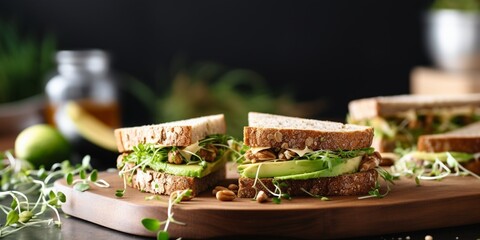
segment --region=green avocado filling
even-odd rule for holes
[[[241,177],[252,178],[273,178],[277,180],[286,180],[288,179],[301,180],[324,177],[332,177],[344,174],[353,173],[357,172],[363,156],[373,154],[374,150],[373,148],[365,148],[365,149],[346,151],[335,151],[321,150],[308,153],[301,157],[297,157],[292,160],[284,161],[280,160],[276,160],[254,163],[248,163],[240,164],[237,169]]]
[[[429,161],[434,161],[437,159],[443,162],[447,162],[448,156],[447,152],[441,152],[436,153],[430,152],[415,151],[411,153],[411,156],[416,159],[419,159]],[[448,152],[448,153],[460,163],[469,161],[474,158],[474,154],[461,152]]]
[[[168,146],[156,146],[152,144],[141,144],[135,147],[131,153],[124,157],[122,162],[117,167],[122,170],[128,164],[132,164],[137,168],[143,169],[150,168],[159,172],[163,172],[178,176],[183,176],[201,178],[225,166],[225,163],[230,160],[233,154],[230,147],[230,143],[235,140],[229,136],[221,134],[209,135],[205,139],[184,148]],[[177,152],[177,163],[174,163],[169,160],[169,155]],[[207,162],[206,158],[210,158]]]
[[[458,113],[454,114],[447,111],[432,110],[432,112],[426,113],[412,112],[406,113],[402,116],[395,116],[383,118],[381,117],[375,117],[370,119],[354,120],[347,115],[347,123],[369,126],[374,127],[374,139],[383,139],[389,141],[394,141],[397,147],[406,148],[410,148],[416,145],[418,139],[420,135],[443,133],[454,130],[480,120],[480,115],[471,109],[468,113]]]

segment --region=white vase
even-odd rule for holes
[[[439,68],[450,71],[480,71],[480,13],[468,12],[456,10],[432,10],[426,13],[425,24],[425,33],[426,47],[429,55],[433,63]]]

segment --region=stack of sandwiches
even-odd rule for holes
[[[367,194],[378,185],[378,166],[382,164],[382,157],[398,147],[410,149],[410,156],[421,162],[437,159],[445,160],[447,156],[452,156],[467,169],[476,174],[480,174],[480,121],[480,95],[473,94],[462,96],[423,96],[405,95],[378,97],[361,99],[350,102],[347,124],[341,123],[254,112],[248,113],[248,125],[243,128],[243,148],[232,150],[232,137],[226,135],[226,124],[223,114],[213,115],[153,125],[115,129],[114,131],[120,155],[116,165],[129,186],[150,193],[169,195],[178,190],[191,189],[194,196],[215,186],[225,178],[225,164],[233,159],[232,152],[244,154],[237,166],[238,174],[238,198],[254,198],[261,190],[271,197],[281,193],[289,196],[312,195],[324,196],[361,195]]]
[[[347,121],[348,123],[369,126],[375,128],[375,136],[372,146],[381,153],[384,158],[390,157],[395,158],[392,154],[396,148],[407,149],[412,149],[416,147],[418,139],[422,135],[443,133],[457,129],[480,120],[480,94],[467,94],[465,95],[450,95],[446,96],[434,95],[403,95],[383,96],[353,100],[349,103]]]
[[[249,126],[244,127],[243,160],[238,166],[239,178],[238,198],[254,198],[260,190],[273,197],[279,190],[288,196],[311,195],[331,196],[350,195],[366,195],[376,186],[378,175],[377,169],[381,156],[371,146],[374,132],[371,127],[261,113],[251,112],[248,116]],[[232,153],[231,137],[225,135],[226,127],[223,114],[219,114],[160,124],[116,129],[115,134],[120,155],[117,160],[117,166],[128,185],[141,191],[158,194],[169,195],[178,190],[192,189],[193,196],[213,187],[225,178],[225,166],[228,161],[239,158]]]
[[[289,196],[310,195],[330,196],[347,195],[359,195],[366,194],[375,187],[378,175],[376,168],[380,159],[379,154],[371,147],[373,136],[373,128],[369,127],[328,121],[315,120],[261,113],[249,112],[248,117],[249,126],[244,127],[244,144],[250,148],[246,151],[244,161],[238,165],[238,171],[240,175],[238,197],[247,198],[254,198],[260,190],[273,197],[280,192]]]

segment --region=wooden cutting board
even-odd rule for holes
[[[250,199],[236,199],[231,202],[220,202],[208,191],[190,201],[182,202],[173,208],[174,218],[187,225],[170,224],[168,231],[171,237],[202,238],[237,236],[275,236],[314,239],[326,239],[368,236],[471,224],[480,222],[480,180],[472,177],[450,177],[441,181],[422,181],[422,186],[416,186],[414,180],[405,178],[396,181],[390,193],[384,198],[359,199],[355,196],[341,197],[330,197],[330,201],[323,201],[316,198],[304,197],[297,197],[291,200],[283,200],[281,204],[270,202],[260,204]],[[155,233],[147,231],[140,222],[144,218],[156,218],[160,220],[166,219],[167,205],[167,197],[161,197],[161,200],[146,200],[145,198],[152,195],[129,188],[123,198],[115,198],[115,190],[123,188],[123,182],[117,174],[103,172],[98,176],[111,184],[110,188],[93,187],[84,193],[72,189],[63,179],[55,182],[56,189],[63,192],[67,197],[67,201],[61,208],[67,214],[116,230],[132,234],[146,236],[155,236]],[[223,185],[236,181],[232,179],[224,181]]]

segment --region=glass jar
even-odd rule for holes
[[[66,103],[73,100],[77,102],[82,108],[112,128],[116,128],[120,127],[120,112],[119,108],[117,87],[110,66],[109,56],[105,51],[99,50],[66,50],[57,52],[56,56],[57,68],[57,74],[47,81],[45,90],[48,102],[46,110],[46,121],[60,129],[69,139],[77,137],[77,133],[63,110]]]

